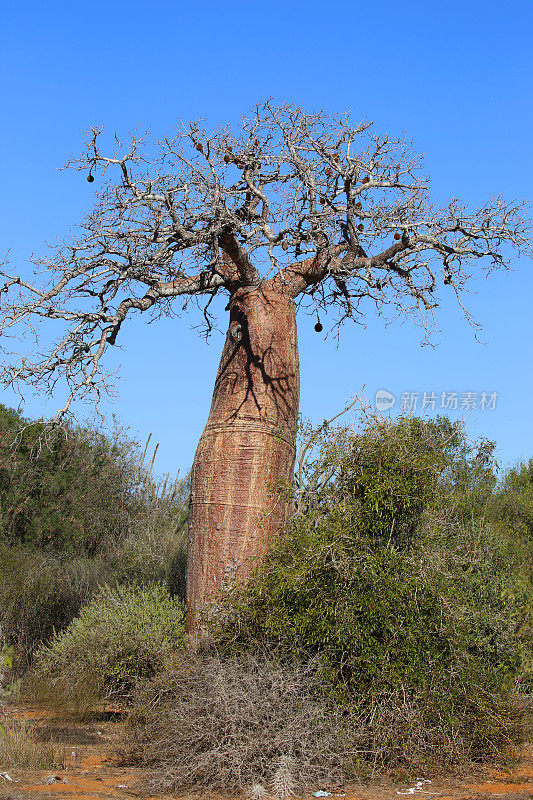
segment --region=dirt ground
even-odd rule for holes
[[[142,770],[121,766],[116,754],[121,729],[124,724],[124,715],[113,711],[103,716],[100,721],[88,723],[65,722],[52,717],[47,712],[16,705],[8,710],[6,715],[33,723],[43,740],[51,740],[65,751],[65,769],[57,771],[8,770],[10,781],[0,776],[0,800],[129,800],[133,797],[149,800],[138,788],[143,776]],[[496,798],[507,800],[533,800],[533,743],[523,748],[515,766],[507,773],[488,764],[476,770],[475,774],[467,775],[457,779],[433,779],[432,783],[425,783],[415,788],[414,782],[405,785],[386,783],[346,787],[341,790],[326,786],[316,786],[317,790],[332,790],[332,800],[342,797],[346,800],[401,800],[412,797],[421,800],[489,800]],[[311,792],[306,797],[313,800]]]

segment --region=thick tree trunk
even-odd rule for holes
[[[245,580],[287,519],[289,501],[278,491],[280,484],[291,481],[294,467],[295,439],[299,400],[299,365],[294,301],[288,293],[277,291],[267,285],[255,290],[238,290],[230,301],[230,322],[217,376],[209,417],[197,449],[192,469],[187,576],[187,629],[193,641],[198,639],[197,611],[215,596],[226,582]]]

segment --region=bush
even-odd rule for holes
[[[421,767],[420,757],[448,764],[465,758],[478,759],[497,753],[521,736],[512,696],[513,687],[525,674],[531,662],[532,583],[521,548],[501,537],[484,521],[483,508],[489,502],[495,481],[489,465],[491,446],[484,442],[477,448],[469,445],[462,431],[447,420],[427,421],[403,417],[395,422],[372,420],[358,432],[346,429],[325,433],[316,446],[311,464],[299,473],[308,476],[307,486],[299,487],[296,513],[289,527],[247,586],[230,593],[210,618],[212,640],[223,652],[237,654],[264,646],[294,660],[320,656],[322,687],[326,697],[375,723],[371,762],[383,767],[402,758],[407,767]],[[411,743],[407,750],[392,743],[406,736],[404,706],[417,724],[409,727]],[[390,707],[392,698],[401,706]]]
[[[54,551],[68,551],[92,556],[103,543],[102,538],[117,540],[125,535],[126,529],[129,482],[127,444],[110,440],[94,431],[69,428],[47,431],[45,423],[25,420],[12,410],[1,407],[0,412],[0,504],[1,536],[4,541]]]
[[[286,800],[290,792],[302,793],[314,786],[338,784],[348,780],[366,781],[384,768],[395,773],[415,775],[422,767],[426,773],[472,760],[471,737],[457,736],[457,726],[450,725],[449,715],[434,708],[430,715],[426,708],[427,697],[399,685],[392,690],[370,693],[364,703],[338,703],[338,698],[326,697],[320,659],[305,661],[258,651],[229,656],[206,652],[199,654],[185,652],[137,695],[123,745],[133,763],[143,767],[149,776],[142,789],[148,793],[199,791],[247,791],[248,796],[273,796]],[[466,708],[460,712],[466,717],[472,710],[466,697]]]
[[[17,688],[12,685],[6,686],[6,679],[8,674],[12,667],[13,648],[3,645],[0,649],[0,710],[1,710],[6,699],[13,694],[16,694]]]
[[[133,522],[146,518],[146,511],[158,497],[160,488],[151,477],[151,469],[144,466],[139,446],[125,436],[124,432],[116,428],[108,435],[87,427],[49,429],[46,423],[26,420],[13,410],[0,405],[0,537],[4,542],[55,552],[67,552],[90,557],[106,551],[131,534]],[[166,511],[172,513],[178,525],[183,512],[183,500],[178,482],[165,496]]]
[[[138,446],[117,429],[108,436],[86,428],[49,430],[43,422],[28,422],[15,411],[0,406],[0,641],[15,646],[15,666],[18,673],[30,665],[35,648],[51,637],[54,631],[64,629],[90,599],[101,584],[165,582],[173,594],[184,595],[184,588],[188,481],[155,481],[151,475],[152,460],[146,467]]]
[[[0,712],[3,711],[4,706],[8,698],[18,695],[20,681],[10,683],[6,685],[7,681],[7,673],[12,669],[12,648],[8,647],[4,645],[0,650]],[[6,739],[7,735],[5,727],[0,723],[0,739]]]
[[[181,646],[183,639],[183,604],[170,596],[168,590],[160,584],[144,585],[125,585],[112,588],[104,586],[64,631],[56,633],[49,644],[40,648],[36,654],[31,683],[35,691],[48,702],[76,712],[83,712],[104,701],[128,701],[138,680],[152,678],[163,666],[167,658]]]
[[[14,646],[14,669],[19,675],[30,667],[35,650],[53,636],[54,632],[63,630],[90,600],[101,585],[108,584],[161,582],[167,585],[171,594],[181,598],[184,587],[185,561],[185,530],[175,530],[169,526],[162,529],[148,527],[136,537],[132,535],[107,553],[92,557],[72,556],[16,546],[0,545],[0,640]]]
[[[56,630],[64,628],[79,611],[81,607],[97,589],[99,583],[105,580],[108,570],[102,559],[72,558],[61,558],[45,552],[10,546],[0,545],[0,633],[3,640],[13,646],[15,671],[20,674],[30,665],[34,650],[44,641],[50,638]]]
[[[213,790],[244,790],[258,783],[286,798],[283,788],[303,789],[326,780],[330,783],[342,779],[345,765],[350,759],[351,743],[343,738],[345,728],[340,710],[315,696],[318,688],[316,664],[281,663],[269,655],[222,658],[212,654],[195,654],[189,651],[181,654],[176,662],[140,692],[129,721],[133,729],[135,761],[148,769],[149,781],[144,789],[150,792],[196,790],[207,787]],[[132,749],[131,733],[127,731],[126,748]]]
[[[522,462],[507,471],[495,493],[491,507],[491,518],[493,522],[506,532],[508,537],[516,534],[517,543],[524,540],[530,544],[533,542],[533,458],[526,463]]]

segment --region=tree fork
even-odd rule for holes
[[[209,417],[198,446],[192,468],[187,576],[187,630],[193,642],[198,640],[198,610],[216,596],[225,584],[245,580],[286,521],[289,508],[287,493],[279,492],[280,485],[292,481],[295,456],[295,436],[299,402],[299,364],[294,300],[289,293],[267,283],[258,289],[239,289],[230,300],[230,323],[217,375]]]

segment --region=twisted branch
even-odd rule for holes
[[[34,261],[49,279],[47,285],[33,284],[1,269],[5,282],[0,291],[0,338],[6,358],[0,377],[5,385],[29,384],[51,393],[59,379],[67,381],[69,399],[62,414],[75,396],[98,398],[112,386],[102,360],[107,348],[117,342],[124,320],[136,312],[149,312],[152,316],[173,311],[175,298],[185,295],[203,300],[206,329],[210,329],[209,303],[220,290],[231,296],[244,286],[287,293],[312,312],[321,307],[334,312],[336,329],[347,318],[362,322],[368,300],[377,312],[388,317],[410,314],[430,329],[441,288],[450,286],[470,323],[462,297],[475,271],[508,268],[513,254],[532,254],[532,229],[526,206],[494,198],[479,210],[467,210],[456,198],[442,209],[429,203],[429,180],[421,173],[421,160],[407,141],[376,133],[369,122],[354,124],[346,117],[331,118],[323,113],[310,114],[291,106],[277,107],[270,101],[256,108],[235,132],[226,127],[210,133],[198,122],[182,127],[173,138],[156,141],[135,133],[126,145],[115,137],[110,148],[101,129],[90,129],[83,154],[66,165],[83,173],[98,186],[94,208],[68,241],[54,247],[50,256]],[[38,349],[41,320],[55,320],[61,330],[53,347]],[[36,345],[33,354],[10,352],[7,343],[33,335]]]

